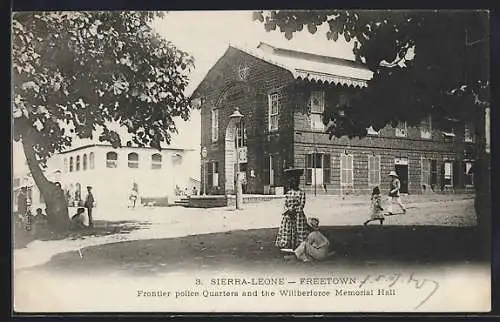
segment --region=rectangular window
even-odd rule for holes
[[[395,131],[395,135],[398,137],[407,137],[407,122],[400,122],[396,128]]]
[[[239,148],[246,146],[247,146],[247,131],[245,127],[245,125],[243,121],[241,121],[237,128],[237,134],[236,139],[237,137],[237,143]]]
[[[269,131],[274,131],[278,130],[279,124],[279,116],[280,102],[280,98],[278,93],[273,93],[268,96],[269,109],[268,114],[268,127]]]
[[[453,126],[450,121],[449,124],[448,124],[443,127],[443,131],[442,131],[444,138],[445,141],[453,141],[453,140],[455,136],[455,131]]]
[[[467,142],[473,142],[474,134],[474,130],[471,124],[470,123],[466,123],[464,129],[464,141]]]
[[[464,161],[463,166],[464,164],[464,185],[467,187],[472,187],[473,185],[473,175],[470,170],[471,170],[473,163],[472,161]]]
[[[309,105],[310,105],[310,113],[311,129],[315,131],[325,131],[325,126],[323,123],[323,115],[325,107],[325,91],[313,91],[311,93]]]
[[[452,187],[453,185],[453,161],[445,161],[444,164],[444,185],[447,187]]]
[[[218,140],[218,126],[219,110],[217,109],[212,109],[211,112],[211,126],[212,138],[212,142],[217,142]]]
[[[341,180],[341,186],[349,187],[353,187],[353,156],[354,155],[342,153],[340,158]]]
[[[381,180],[380,171],[380,156],[374,155],[369,155],[368,158],[368,183],[370,187],[379,186],[380,184],[380,178]]]
[[[429,116],[424,119],[421,122],[420,128],[421,138],[427,139],[431,139],[432,137],[432,125],[431,116]]]
[[[218,187],[219,185],[219,173],[218,162],[214,162],[216,161],[212,162],[212,186],[214,187]]]
[[[331,183],[331,159],[329,154],[321,153],[312,153],[306,155],[306,185],[311,185],[313,184],[319,186]]]

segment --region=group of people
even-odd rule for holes
[[[95,199],[93,195],[91,186],[87,186],[87,194],[84,202],[82,207],[78,207],[75,214],[71,217],[70,223],[72,230],[77,230],[85,228],[94,228],[93,213],[93,209],[95,206]],[[88,225],[86,224],[85,215],[85,211],[86,209],[88,221]]]
[[[18,225],[22,227],[26,232],[33,232],[35,227],[47,224],[47,216],[43,212],[42,208],[37,208],[35,214],[33,215],[31,208],[32,203],[28,195],[27,187],[21,187],[21,188],[17,197],[18,213]]]
[[[319,229],[319,219],[313,217],[307,218],[304,212],[306,200],[305,192],[299,188],[300,177],[303,173],[303,169],[297,169],[291,168],[284,171],[288,181],[289,188],[285,195],[284,210],[275,243],[282,251],[291,254],[285,255],[285,259],[295,259],[306,262],[322,260],[336,253],[330,250],[330,243],[327,237],[322,234]],[[396,171],[392,171],[388,174],[391,179],[389,194],[389,198],[388,215],[392,215],[393,208],[392,204],[396,202],[405,214],[407,209],[401,201],[400,194],[401,183]],[[371,200],[371,211],[370,218],[364,222],[365,227],[370,221],[379,221],[382,226],[385,219],[382,204],[382,199],[379,187],[374,187],[372,191]]]
[[[44,225],[48,223],[48,219],[47,215],[48,209],[45,209],[45,215],[41,208],[37,208],[35,216],[32,213],[31,206],[31,202],[27,192],[27,187],[21,187],[21,188],[17,197],[17,206],[18,220],[19,224],[23,226],[25,231],[29,232],[33,231],[33,226],[38,226],[38,224]],[[95,200],[93,195],[91,186],[87,186],[87,195],[83,203],[83,207],[78,207],[76,213],[70,218],[71,229],[79,229],[85,227],[83,226],[92,228],[94,224],[92,213],[95,206]],[[59,182],[55,182],[56,193],[60,193],[64,197],[64,192]],[[84,218],[84,212],[88,220],[88,226],[83,223],[87,221]]]
[[[189,189],[187,187],[182,190],[181,189],[178,185],[176,185],[175,190],[175,194],[176,196],[180,196],[184,195],[185,196],[198,195],[199,193],[198,189],[197,189],[195,185],[190,192]]]

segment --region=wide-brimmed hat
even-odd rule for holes
[[[285,169],[284,172],[285,175],[293,177],[299,177],[303,175],[304,171],[304,169],[300,168],[288,167],[290,168]]]
[[[390,174],[389,172],[388,176],[399,177],[395,171],[390,171]]]
[[[319,227],[319,219],[315,217],[309,217],[307,220],[307,222],[310,227],[315,228]]]

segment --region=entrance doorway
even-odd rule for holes
[[[400,191],[402,193],[408,193],[408,159],[404,158],[397,158],[395,161],[395,170],[398,176],[399,176],[400,184],[401,184]]]

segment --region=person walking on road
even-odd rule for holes
[[[285,174],[288,178],[289,182],[289,189],[285,195],[285,202],[284,206],[285,210],[282,217],[276,240],[276,246],[285,251],[295,250],[299,244],[305,240],[310,232],[310,228],[304,213],[304,209],[306,198],[305,192],[299,189],[299,178],[303,173],[303,169],[296,169],[293,168],[285,170]]]
[[[372,191],[371,202],[371,214],[370,219],[364,222],[365,227],[369,222],[374,221],[380,221],[380,225],[383,225],[384,220],[385,220],[384,216],[382,212],[384,210],[381,205],[382,200],[380,195],[380,191],[379,187],[374,187]]]
[[[406,209],[402,202],[401,203],[400,192],[401,184],[399,178],[399,177],[395,171],[390,171],[389,176],[391,179],[389,195],[389,199],[388,211],[389,215],[393,215],[393,203],[397,203],[404,213],[406,213]]]
[[[94,224],[92,216],[92,210],[94,206],[94,201],[95,203],[94,197],[91,190],[92,190],[92,187],[91,186],[87,186],[87,196],[84,205],[87,210],[88,219],[89,221],[88,225],[91,229],[94,225]]]

